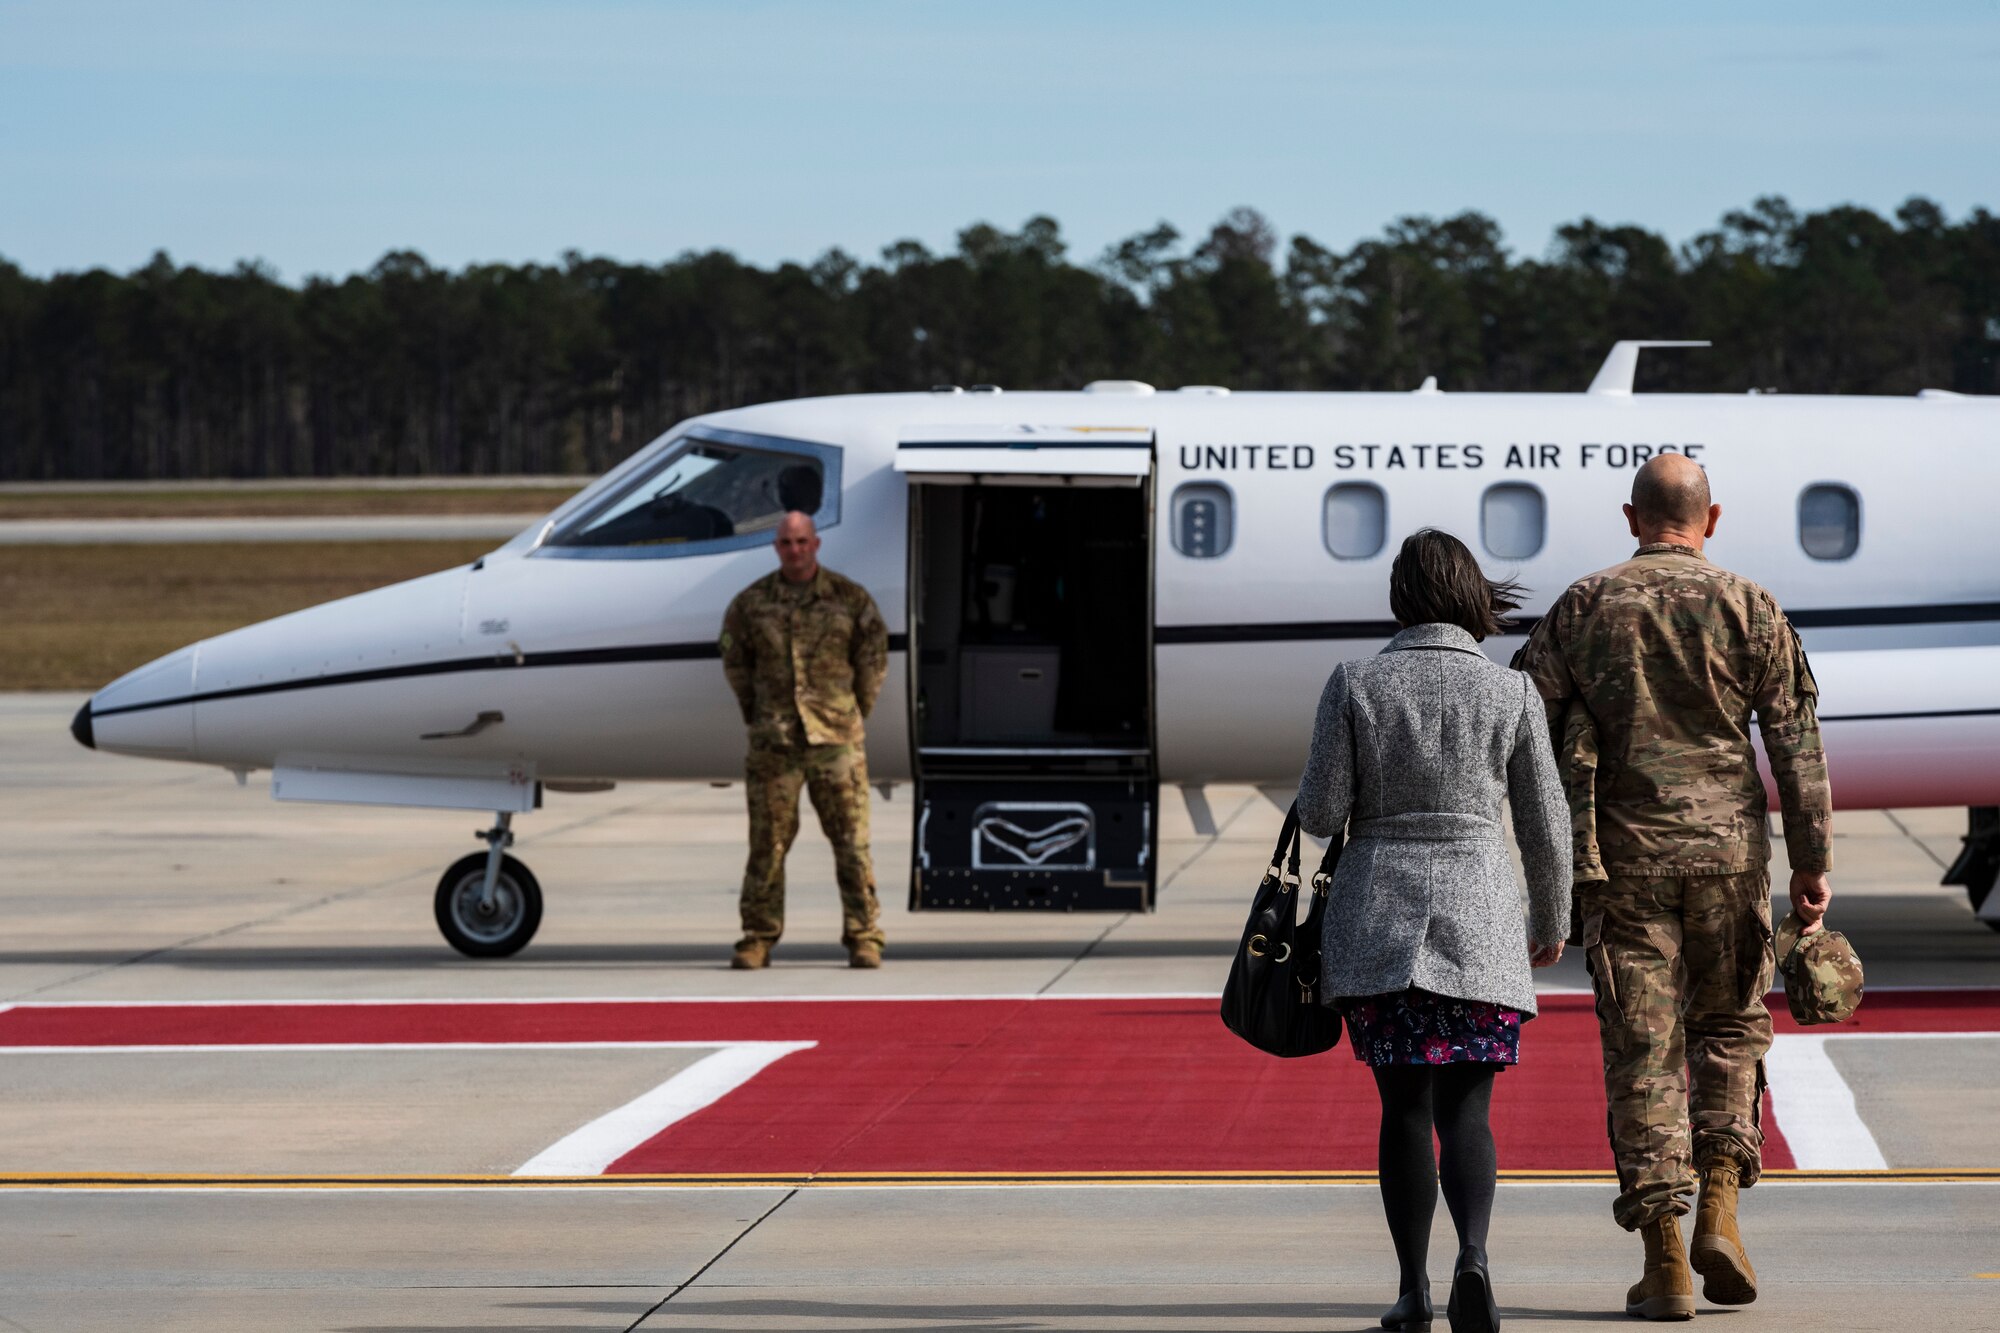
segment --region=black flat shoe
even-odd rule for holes
[[[1384,1329],[1397,1330],[1401,1333],[1430,1333],[1434,1318],[1434,1311],[1428,1285],[1404,1294],[1393,1307],[1382,1316],[1380,1322]]]
[[[1484,1257],[1472,1252],[1461,1253],[1454,1275],[1447,1311],[1451,1333],[1498,1333],[1501,1323]]]

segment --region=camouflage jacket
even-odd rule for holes
[[[759,748],[795,748],[803,745],[852,744],[863,741],[863,718],[871,711],[887,673],[887,629],[873,600],[863,587],[823,567],[807,585],[790,585],[777,570],[740,592],[726,611],[719,643],[725,672],[749,727],[751,744]]]
[[[1545,701],[1572,808],[1578,877],[1721,875],[1761,866],[1769,859],[1766,798],[1749,731],[1754,712],[1781,800],[1788,854],[1794,870],[1830,870],[1830,789],[1816,714],[1817,688],[1796,634],[1773,598],[1755,583],[1713,565],[1691,547],[1660,544],[1641,547],[1630,560],[1575,582],[1539,623],[1513,664],[1530,675]]]
[[[1598,742],[1595,724],[1583,700],[1573,696],[1566,701],[1559,722],[1551,711],[1557,765],[1567,791],[1571,817],[1573,883],[1609,879],[1603,863],[1597,838],[1596,781],[1598,766]]]

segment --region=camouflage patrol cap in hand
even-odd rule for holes
[[[1804,1026],[1844,1022],[1858,1009],[1863,993],[1863,970],[1857,955],[1844,934],[1824,928],[1808,934],[1795,911],[1787,915],[1775,931],[1774,945],[1779,970],[1783,975],[1788,1004],[1794,1019]]]

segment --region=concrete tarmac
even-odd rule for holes
[[[742,843],[741,787],[645,786],[563,797],[520,821],[517,849],[549,893],[542,935],[516,959],[475,963],[438,939],[428,901],[439,871],[473,845],[476,815],[281,805],[221,773],[84,752],[66,734],[78,696],[0,695],[0,1003],[444,999],[1214,993],[1280,813],[1249,789],[1212,789],[1219,835],[1200,838],[1171,794],[1162,811],[1160,911],[1148,916],[912,915],[900,909],[911,822],[907,788],[875,806],[875,844],[891,949],[880,973],[845,968],[826,845],[809,826],[792,858],[792,917],[772,970],[728,971]],[[450,1188],[140,1188],[0,1188],[0,1328],[375,1329],[1364,1329],[1393,1296],[1394,1267],[1373,1186],[1317,1184],[838,1188],[492,1184]],[[541,1052],[0,1055],[0,1172],[211,1172],[242,1177],[504,1173],[540,1145],[686,1062],[682,1053]],[[1735,1328],[2000,1328],[2000,1183],[1767,1181],[1744,1205],[1765,1294],[1752,1308],[1703,1314]],[[1835,923],[1855,938],[1873,986],[2000,986],[2000,937],[1972,921],[1962,893],[1935,885],[1963,830],[1962,810],[1846,813],[1838,819]],[[1964,1036],[1830,1045],[1827,1049],[1891,1167],[1999,1168],[2000,1038]],[[1509,1329],[1617,1323],[1639,1246],[1609,1222],[1609,1181],[1502,1184],[1492,1250]],[[1443,1292],[1450,1227],[1440,1208],[1432,1269]],[[1580,988],[1582,971],[1567,958],[1546,984]]]
[[[642,1189],[0,1194],[0,1327],[41,1330],[98,1328],[391,1331],[558,1330],[1370,1330],[1395,1294],[1396,1265],[1372,1186],[1250,1188]],[[2000,1286],[1991,1275],[1998,1185],[1771,1185],[1747,1195],[1744,1210],[1760,1271],[1760,1300],[1737,1310],[1706,1306],[1698,1321],[1737,1330],[1985,1330],[2000,1327]],[[1608,1222],[1609,1187],[1506,1184],[1497,1198],[1491,1255],[1496,1289],[1509,1330],[1634,1326],[1622,1312],[1624,1287],[1636,1277],[1636,1244]],[[1431,1267],[1440,1304],[1453,1256],[1441,1208]]]

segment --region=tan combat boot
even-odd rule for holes
[[[1743,1245],[1736,1219],[1740,1167],[1734,1160],[1720,1159],[1703,1166],[1694,1236],[1690,1248],[1690,1265],[1704,1278],[1703,1296],[1713,1304],[1740,1305],[1753,1302],[1757,1296],[1756,1276]]]
[[[1628,1289],[1626,1314],[1652,1320],[1687,1320],[1694,1316],[1693,1278],[1684,1249],[1677,1216],[1669,1213],[1639,1228],[1645,1247],[1645,1270],[1640,1282]]]
[[[731,967],[737,970],[756,970],[768,966],[771,949],[770,943],[757,939],[745,939],[736,945],[732,958]]]
[[[850,967],[858,969],[875,969],[882,966],[881,946],[871,942],[861,942],[849,946]]]

